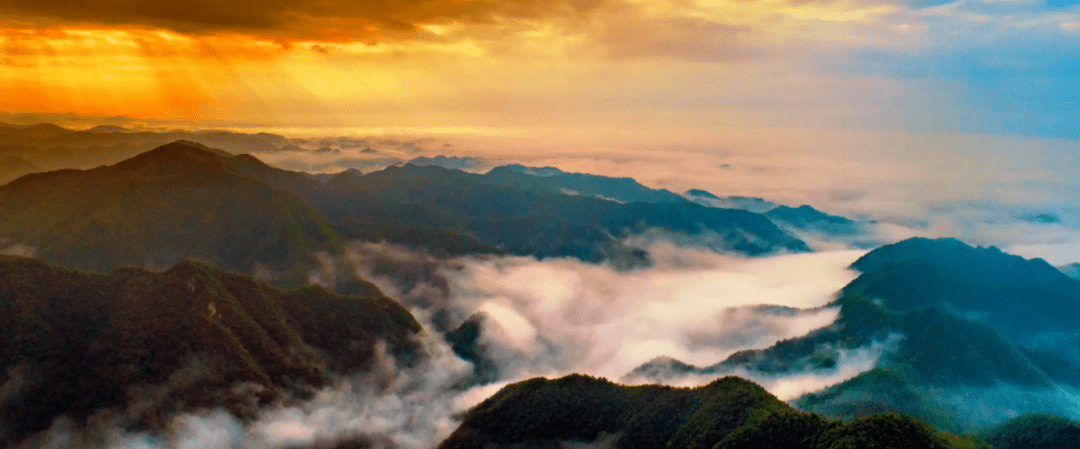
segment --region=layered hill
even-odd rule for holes
[[[565,447],[585,443],[617,448],[848,448],[937,448],[986,447],[973,440],[939,432],[927,425],[901,415],[884,415],[843,423],[793,409],[754,383],[735,377],[727,377],[695,389],[651,385],[629,387],[582,375],[572,375],[554,380],[538,378],[507,386],[468,412],[459,428],[440,445],[440,449]]]
[[[652,230],[676,234],[704,236],[700,240],[714,249],[753,255],[787,251],[809,251],[804,243],[780,229],[764,216],[744,211],[709,208],[687,202],[669,203],[622,203],[587,196],[545,192],[492,183],[483,176],[432,166],[404,165],[363,175],[343,174],[328,181],[321,205],[334,220],[363,217],[379,219],[398,226],[445,230],[470,236],[508,253],[533,255],[539,257],[570,256],[593,262],[605,260],[624,261],[631,265],[645,261],[646,253],[620,244],[625,237]]]
[[[626,203],[504,185],[484,176],[430,166],[408,165],[365,174],[350,170],[321,180],[307,174],[274,168],[249,155],[236,156],[192,142],[179,140],[112,165],[86,170],[71,169],[26,175],[0,188],[0,248],[16,244],[31,248],[44,260],[71,268],[102,272],[125,266],[162,268],[188,258],[226,269],[258,274],[286,286],[303,285],[319,266],[316,253],[340,254],[345,242],[356,239],[397,243],[439,255],[503,252],[540,257],[576,257],[589,262],[609,261],[628,268],[649,263],[645,251],[622,244],[627,237],[652,231],[682,236],[715,250],[753,255],[809,250],[804,243],[776,226],[765,216],[744,211],[707,208],[685,201],[666,203]],[[337,283],[348,287],[348,278]]]
[[[25,175],[36,172],[43,171],[43,168],[17,155],[4,155],[0,149],[0,184],[6,183]]]
[[[4,146],[13,154],[47,170],[74,168],[85,169],[112,164],[162,145],[179,140],[187,140],[217,148],[222,148],[236,154],[245,153],[267,153],[276,152],[289,145],[289,141],[284,137],[266,133],[248,134],[225,131],[186,131],[178,130],[157,132],[133,130],[114,126],[101,126],[85,130],[74,130],[50,124],[20,125],[0,123],[0,140],[5,144],[0,149],[0,157],[6,152]]]
[[[513,164],[494,168],[483,175],[485,179],[491,182],[531,191],[585,196],[606,199],[626,203],[640,202],[647,203],[681,203],[689,201],[678,194],[665,190],[649,188],[628,177],[616,178],[590,174],[565,172],[553,167],[528,167],[517,164]]]
[[[799,338],[779,342],[770,348],[740,352],[713,366],[697,367],[666,360],[641,366],[630,375],[634,377],[662,380],[690,374],[711,375],[746,371],[766,377],[835,373],[851,354],[875,357],[871,370],[825,390],[802,397],[794,403],[798,408],[847,419],[885,412],[903,412],[951,430],[970,430],[1013,416],[1016,412],[1038,411],[1069,415],[1076,412],[1072,391],[1080,389],[1080,367],[1067,350],[1027,347],[1031,333],[1039,330],[1038,322],[1055,332],[1072,331],[1080,322],[1070,320],[1080,306],[1070,295],[1077,283],[1043,262],[1005,254],[993,248],[974,248],[952,239],[912,239],[872,251],[852,265],[864,273],[844,288],[836,304],[841,307],[837,323]]]
[[[862,231],[865,224],[844,217],[827,214],[808,205],[793,207],[778,204],[756,197],[733,196],[721,197],[700,189],[691,189],[684,193],[683,197],[696,203],[710,207],[738,209],[764,214],[776,223],[793,231],[805,231],[830,237],[851,239]],[[868,246],[868,242],[852,241],[856,246],[864,247]]]
[[[795,208],[787,206],[779,206],[766,212],[765,215],[774,221],[799,229],[818,232],[829,235],[840,236],[848,236],[856,234],[859,230],[859,224],[849,218],[826,214],[806,204]]]
[[[0,447],[47,428],[61,415],[79,422],[100,409],[115,409],[134,427],[161,429],[173,413],[190,409],[223,407],[241,418],[253,415],[255,408],[281,396],[283,392],[322,385],[331,377],[368,369],[380,347],[406,363],[419,355],[414,336],[421,329],[409,312],[371,287],[371,297],[342,297],[315,286],[285,292],[250,277],[224,272],[193,262],[183,262],[162,273],[129,268],[103,275],[89,274],[53,267],[36,260],[3,256],[0,260],[0,392]]]
[[[699,189],[690,189],[683,194],[684,197],[691,201],[710,207],[741,209],[757,213],[765,213],[778,207],[780,205],[758,197],[731,196],[721,197],[707,191]]]

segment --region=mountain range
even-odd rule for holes
[[[571,257],[628,271],[650,265],[651,255],[631,238],[656,234],[723,253],[752,256],[810,251],[799,235],[859,236],[865,223],[827,214],[809,206],[789,207],[755,197],[721,197],[700,189],[679,194],[642,185],[633,180],[511,164],[475,174],[446,166],[474,169],[487,161],[436,157],[365,173],[355,170],[319,175],[279,169],[246,154],[236,155],[186,139],[140,150],[165,135],[109,128],[74,131],[50,125],[0,125],[0,174],[43,170],[74,159],[79,167],[23,174],[0,187],[0,252],[30,254],[38,258],[0,257],[0,448],[46,431],[61,416],[81,423],[108,409],[128,428],[162,432],[176,413],[217,407],[246,420],[270,404],[309,394],[334,378],[368,370],[384,354],[405,368],[426,356],[416,317],[349,266],[350,241],[385,242],[438,257],[511,254],[538,258]],[[1021,447],[1033,441],[1048,448],[1076,442],[1080,405],[1080,282],[1045,262],[955,240],[914,238],[873,249],[850,265],[859,274],[825,307],[839,310],[836,323],[762,349],[741,351],[701,368],[669,357],[655,360],[628,373],[627,380],[673,382],[688,376],[717,379],[704,387],[626,386],[582,375],[513,383],[459,417],[461,424],[440,447],[695,447]],[[499,381],[497,368],[477,344],[486,316],[480,312],[446,335],[452,349],[474,365],[475,383]],[[831,386],[784,403],[754,383],[731,375],[762,379],[833,376]],[[262,152],[282,151],[291,141],[275,135],[175,132]],[[428,275],[388,264],[375,270],[405,279]],[[329,281],[316,275],[330,258],[344,264]],[[433,332],[451,330],[435,315]],[[778,315],[803,312],[764,305]],[[855,358],[866,366],[845,372]],[[336,292],[312,283],[323,280]]]
[[[101,126],[84,130],[74,130],[47,123],[24,125],[0,123],[0,173],[0,183],[4,183],[26,174],[67,168],[86,169],[112,164],[160,146],[179,140],[187,140],[218,148],[225,148],[234,153],[271,153],[281,151],[291,145],[288,138],[268,133],[248,134],[221,130],[201,131],[168,130],[160,131],[136,130],[113,126]]]
[[[845,217],[827,214],[808,205],[793,207],[779,204],[757,197],[734,196],[720,197],[702,189],[690,189],[681,196],[691,201],[708,207],[738,209],[763,214],[776,223],[795,233],[807,232],[831,238],[838,238],[849,240],[854,237],[859,237],[871,223],[861,223]],[[876,245],[854,239],[851,243],[861,247],[871,247]]]
[[[626,268],[648,264],[647,252],[622,243],[628,236],[653,230],[684,235],[708,234],[711,249],[754,255],[809,250],[804,243],[777,227],[765,216],[744,211],[708,208],[685,201],[670,203],[626,203],[541,191],[536,183],[527,189],[491,181],[491,177],[431,166],[405,165],[365,174],[350,170],[320,180],[306,174],[273,168],[248,155],[234,156],[190,141],[177,141],[114,164],[87,170],[70,169],[26,175],[0,188],[0,242],[30,246],[40,258],[62,266],[101,272],[125,266],[164,267],[189,258],[227,269],[256,274],[287,287],[306,284],[311,272],[319,268],[316,253],[341,254],[347,239],[384,240],[447,255],[482,252],[530,255],[537,257],[576,257],[589,262],[609,261]],[[350,286],[350,279],[341,279],[340,286]]]

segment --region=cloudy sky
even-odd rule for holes
[[[961,133],[1079,139],[1080,9],[1068,0],[922,0],[903,2],[888,0],[447,0],[347,0],[238,2],[199,0],[0,0],[0,111],[69,113],[223,123],[239,127],[434,130],[486,135],[547,135],[554,130],[586,134],[647,130],[687,135],[701,130],[794,128],[927,133]]]

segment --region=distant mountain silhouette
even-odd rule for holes
[[[1062,273],[1071,278],[1075,280],[1080,280],[1080,263],[1072,263],[1063,266],[1057,267]]]
[[[4,184],[27,174],[44,171],[43,168],[27,160],[20,156],[14,155],[10,155],[6,156],[0,155],[0,184]]]
[[[437,166],[449,169],[465,170],[474,169],[480,169],[489,163],[482,158],[472,157],[446,156],[441,155],[433,157],[420,156],[410,160],[406,163],[418,166]]]
[[[719,197],[707,191],[699,189],[690,189],[684,193],[684,196],[696,198],[701,198],[719,200]]]
[[[858,231],[858,224],[848,218],[826,214],[807,205],[797,207],[779,206],[764,214],[775,222],[792,226],[799,229],[814,231],[836,236],[855,235]]]
[[[248,134],[226,131],[183,131],[179,130],[158,132],[130,130],[114,126],[101,126],[85,130],[72,130],[50,124],[24,125],[15,125],[0,123],[0,140],[6,145],[18,145],[26,149],[20,155],[30,162],[50,170],[70,168],[85,169],[112,164],[165,144],[179,140],[188,140],[213,147],[226,149],[235,154],[246,153],[269,153],[281,151],[284,146],[290,145],[290,141],[284,137],[268,133]]]
[[[514,164],[494,168],[482,176],[490,182],[535,192],[578,195],[612,200],[624,203],[642,202],[647,203],[682,203],[688,200],[667,190],[650,189],[631,178],[616,178],[590,174],[564,172],[552,167],[535,168]]]
[[[608,260],[631,265],[642,263],[647,256],[642,251],[623,246],[619,241],[624,237],[654,229],[668,232],[694,235],[711,231],[719,236],[713,244],[714,249],[756,255],[780,251],[808,251],[804,243],[784,232],[763,216],[742,211],[707,208],[687,202],[654,204],[641,202],[624,204],[596,198],[525,189],[489,182],[489,177],[438,167],[400,166],[362,175],[343,174],[328,181],[326,195],[320,204],[333,219],[385,220],[393,225],[444,230],[467,235],[508,253],[550,257],[570,256],[593,262]]]
[[[388,353],[406,363],[420,354],[413,338],[420,328],[410,313],[369,284],[367,297],[341,297],[314,286],[285,292],[250,277],[224,272],[194,262],[183,262],[162,273],[129,268],[98,276],[51,267],[37,260],[0,256],[0,367],[6,391],[0,399],[0,447],[47,428],[61,414],[79,422],[101,408],[115,408],[136,427],[162,429],[173,413],[190,409],[222,407],[241,417],[253,417],[254,408],[281,396],[284,392],[302,393],[304,388],[324,385],[332,374],[345,374],[367,369],[375,356],[377,341],[385,342]]]
[[[756,197],[732,196],[720,197],[707,191],[696,189],[691,189],[684,193],[684,197],[688,199],[704,206],[721,208],[738,209],[745,210],[756,213],[765,213],[778,207],[778,204]]]
[[[740,209],[763,214],[778,224],[798,230],[815,232],[833,236],[853,236],[859,232],[859,223],[844,217],[827,214],[807,205],[796,207],[791,207],[774,203],[761,198],[738,196],[719,197],[707,191],[696,189],[691,189],[684,193],[684,197],[699,204],[709,207]]]

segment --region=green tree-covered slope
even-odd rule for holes
[[[421,328],[409,312],[371,286],[368,298],[335,296],[316,286],[285,292],[250,277],[216,270],[198,263],[182,262],[162,274],[128,267],[103,276],[56,268],[35,260],[0,255],[0,391],[0,446],[46,428],[61,415],[80,421],[99,409],[115,407],[126,411],[135,426],[160,427],[172,412],[199,407],[223,407],[242,417],[252,415],[254,405],[272,400],[287,390],[324,384],[330,375],[351,373],[368,367],[382,341],[388,353],[407,362],[418,350],[413,337]]]
[[[927,425],[900,415],[882,415],[843,423],[793,409],[754,383],[735,377],[726,377],[699,388],[679,388],[653,385],[624,386],[581,374],[553,380],[538,378],[510,385],[469,411],[460,427],[440,445],[441,449],[490,448],[531,448],[554,447],[570,442],[603,442],[617,448],[701,448],[705,449],[750,448],[947,448],[986,447],[973,440],[939,432]]]

